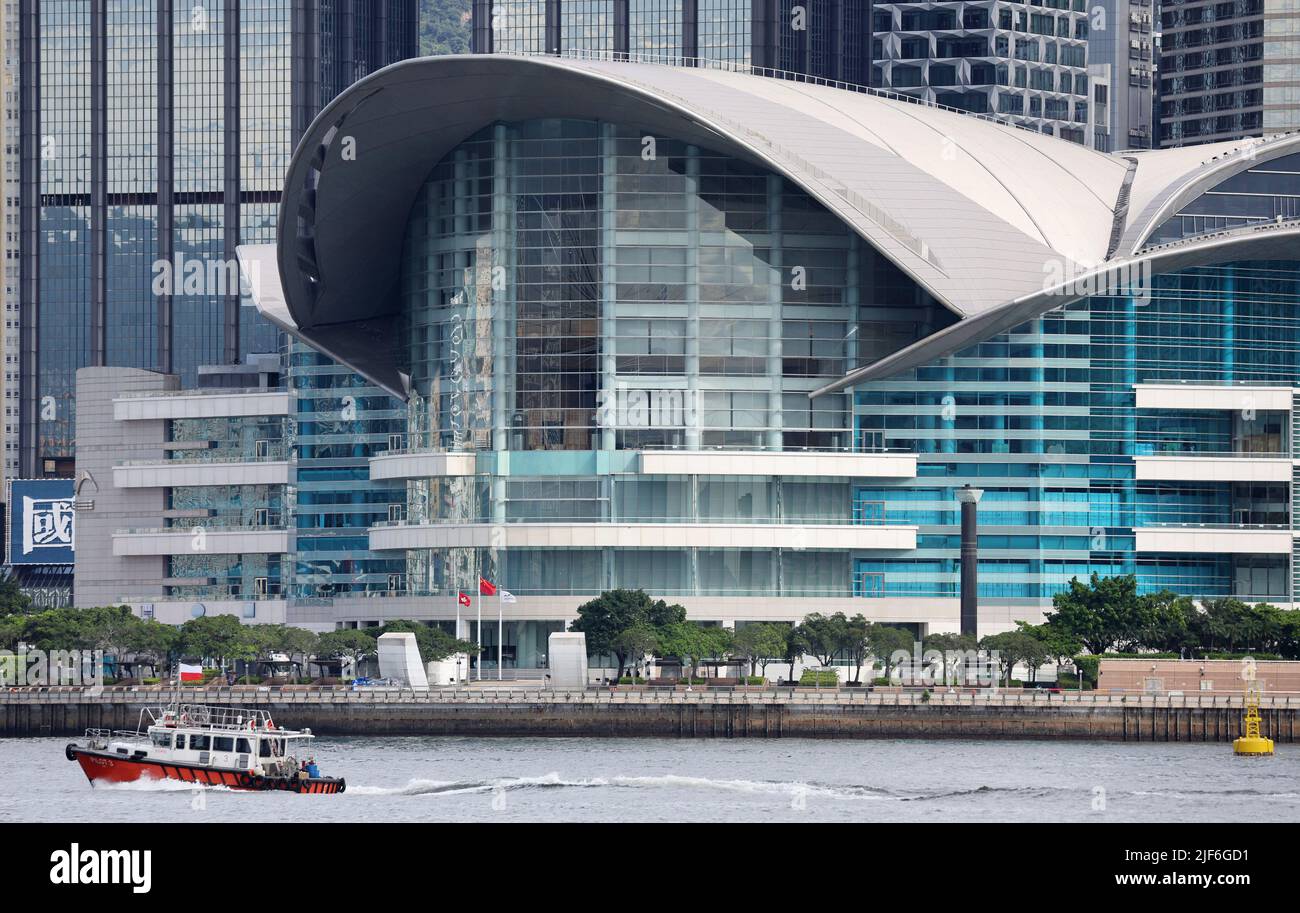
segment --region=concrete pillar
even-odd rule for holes
[[[956,493],[961,506],[960,589],[960,621],[962,634],[978,636],[978,613],[977,576],[978,556],[977,503],[984,492],[967,484]]]

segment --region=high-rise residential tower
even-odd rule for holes
[[[872,85],[963,110],[995,116],[1015,124],[1107,151],[1151,148],[1152,39],[1152,0],[1041,0],[1037,2],[975,2],[958,5],[924,0],[917,2],[880,2],[873,4],[873,54],[875,65]]]
[[[1161,7],[1159,145],[1167,147],[1268,135],[1300,129],[1300,0],[1164,0]]]
[[[416,0],[20,0],[22,321],[21,471],[26,475],[67,475],[72,469],[74,373],[81,366],[133,367],[174,373],[191,384],[200,365],[239,362],[246,354],[278,351],[279,334],[241,299],[234,246],[244,241],[273,240],[281,182],[295,141],[324,103],[364,74],[416,52]]]
[[[473,48],[476,53],[563,53],[626,56],[649,61],[700,58],[726,63],[777,70],[866,85],[870,63],[869,0],[821,0],[811,3],[798,0],[495,0],[473,0]]]

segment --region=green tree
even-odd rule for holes
[[[980,641],[980,648],[997,657],[999,668],[1005,672],[1005,685],[1010,686],[1013,667],[1018,663],[1024,663],[1028,670],[1031,681],[1036,681],[1037,669],[1051,658],[1051,654],[1046,644],[1022,630],[1013,630],[987,636]]]
[[[106,655],[111,655],[120,661],[129,648],[130,631],[142,624],[140,619],[134,615],[127,605],[88,608],[80,610],[84,641],[90,649],[103,650]]]
[[[138,660],[148,660],[156,673],[161,671],[167,664],[180,639],[179,629],[173,626],[164,624],[154,619],[141,621],[126,632],[124,644],[126,649]]]
[[[1139,646],[1148,649],[1182,654],[1198,645],[1195,628],[1198,612],[1194,600],[1166,589],[1158,592],[1145,595],[1139,598],[1145,607],[1145,628],[1138,633]]]
[[[354,667],[362,659],[376,652],[376,637],[370,632],[377,629],[343,629],[323,633],[319,636],[318,655],[326,658],[339,659]]]
[[[1054,611],[1048,614],[1047,623],[1076,636],[1089,652],[1099,655],[1115,648],[1132,648],[1139,644],[1143,633],[1152,627],[1152,606],[1139,598],[1136,591],[1136,577],[1132,575],[1104,577],[1094,573],[1086,585],[1076,577],[1071,579],[1068,589],[1053,595]]]
[[[26,628],[26,618],[18,615],[0,616],[0,649],[15,651],[19,642],[23,640]]]
[[[795,665],[802,656],[810,652],[810,647],[807,642],[805,632],[802,625],[795,625],[786,631],[786,643],[784,659],[789,664],[789,680],[793,683]]]
[[[863,666],[867,664],[872,655],[872,646],[871,639],[872,629],[871,625],[862,614],[857,614],[843,623],[842,630],[843,637],[842,652],[854,670],[851,682],[860,684]]]
[[[978,642],[976,636],[953,633],[934,633],[923,638],[923,651],[937,651],[941,653],[972,651],[978,649]]]
[[[228,661],[242,659],[253,650],[252,638],[245,631],[238,618],[228,615],[208,616],[204,615],[181,624],[178,648],[182,654],[195,657],[213,659],[223,670]]]
[[[310,656],[316,652],[319,646],[319,637],[317,633],[301,627],[287,625],[282,627],[276,645],[276,651],[285,653],[298,669],[298,678],[305,675],[305,668]]]
[[[790,626],[776,623],[755,623],[737,627],[733,640],[734,655],[744,658],[750,665],[750,675],[758,668],[766,677],[766,667],[770,662],[785,658],[790,630]]]
[[[87,620],[79,611],[68,608],[47,610],[26,616],[21,638],[31,646],[44,651],[82,649],[90,648]]]
[[[1058,665],[1072,660],[1082,648],[1082,644],[1075,635],[1058,627],[1048,624],[1032,625],[1024,621],[1016,621],[1016,630],[1040,642],[1046,648],[1048,658],[1055,661]]]
[[[618,662],[618,679],[622,678],[628,657],[627,645],[619,639],[621,634],[638,625],[644,624],[661,631],[685,621],[685,609],[679,605],[670,605],[662,600],[654,600],[642,590],[615,589],[603,593],[598,597],[578,607],[578,619],[570,624],[568,629],[585,633],[588,653],[594,655],[609,653],[614,655]]]
[[[817,613],[808,614],[799,625],[802,639],[807,651],[818,659],[819,663],[824,667],[832,665],[837,655],[849,645],[848,622],[843,612],[828,616]]]
[[[871,654],[877,659],[881,661],[884,677],[889,678],[895,665],[894,656],[899,653],[907,653],[910,657],[915,643],[915,637],[910,631],[894,626],[872,622],[868,636]]]
[[[624,653],[631,661],[631,671],[634,680],[645,656],[653,654],[659,649],[660,635],[658,630],[647,622],[638,622],[614,637],[614,648]]]
[[[0,617],[12,615],[25,615],[33,611],[32,599],[22,591],[16,578],[12,571],[2,571],[0,575]]]
[[[975,636],[949,632],[932,634],[922,639],[923,654],[936,652],[942,655],[943,681],[947,684],[958,684],[959,671],[966,668],[965,661],[968,655],[978,650],[978,642]]]
[[[660,649],[663,655],[678,657],[686,662],[690,671],[687,678],[694,678],[700,662],[708,658],[722,658],[730,654],[730,631],[720,627],[705,627],[689,620],[670,623],[661,630],[659,640]]]

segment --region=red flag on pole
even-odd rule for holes
[[[459,592],[458,597],[459,604],[467,607],[471,605],[471,600],[469,596],[463,592]]]
[[[479,579],[479,589],[480,595],[489,596],[497,594],[497,587],[492,583],[481,577]]]

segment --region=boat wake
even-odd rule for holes
[[[597,789],[604,788],[629,789],[684,788],[794,798],[798,797],[855,800],[901,800],[909,797],[890,794],[888,790],[862,785],[830,785],[793,781],[761,781],[738,779],[718,779],[677,775],[600,777],[565,779],[557,771],[542,776],[488,779],[468,781],[440,781],[416,779],[397,787],[349,786],[347,796],[443,796],[539,789]]]
[[[126,792],[190,792],[197,788],[207,791],[236,792],[227,786],[190,782],[167,778],[143,777],[136,780],[123,782],[101,781],[92,781],[93,788],[97,791]]]

